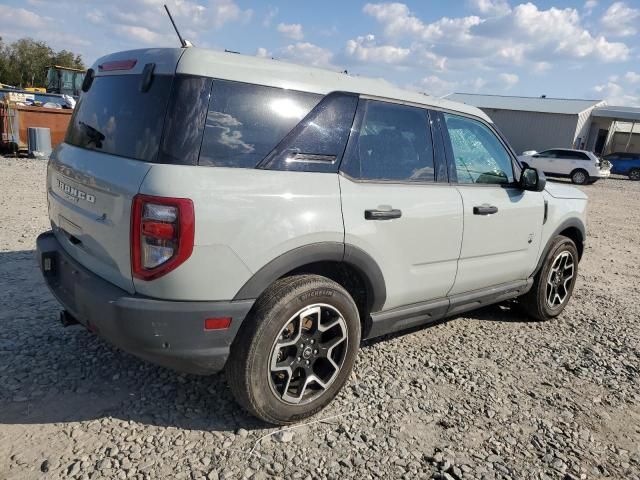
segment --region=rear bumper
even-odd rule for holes
[[[225,364],[230,350],[230,346],[243,320],[253,305],[254,300],[219,302],[200,302],[166,301],[130,294],[103,279],[85,268],[68,255],[51,232],[40,234],[37,240],[37,256],[40,268],[50,290],[66,310],[87,328],[103,337],[113,344],[134,355],[154,363],[187,373],[208,374],[221,370]],[[204,331],[204,319],[216,317],[232,317],[231,326],[225,330]],[[54,269],[45,271],[43,258],[49,258]]]

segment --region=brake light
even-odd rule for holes
[[[131,70],[137,64],[137,60],[133,59],[128,60],[123,60],[107,62],[99,65],[98,67],[99,71],[110,71]]]
[[[194,203],[189,199],[160,197],[139,194],[134,197],[132,207],[131,244],[131,254],[132,272],[134,277],[145,280],[152,280],[164,275],[173,270],[186,261],[191,255],[193,250],[195,227]]]

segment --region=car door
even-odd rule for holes
[[[386,301],[383,310],[435,299],[444,299],[454,283],[462,236],[463,212],[461,196],[456,189],[447,183],[446,165],[434,153],[428,110],[394,103],[361,99],[353,129],[341,169],[340,183],[345,231],[345,243],[360,248],[370,255],[380,266],[386,286]],[[441,139],[437,139],[439,147],[443,149]]]
[[[539,247],[544,214],[544,200],[541,192],[525,191],[518,187],[514,177],[514,157],[489,124],[474,118],[442,112],[447,157],[450,164],[449,176],[462,197],[464,214],[464,232],[456,279],[450,295],[455,295],[527,279],[535,268]]]
[[[589,172],[590,168],[589,162],[590,160],[588,156],[579,152],[568,150],[558,150],[558,158],[556,162],[556,173],[569,176],[575,169],[583,169]]]
[[[541,170],[546,173],[555,173],[555,161],[557,157],[557,150],[548,150],[533,155],[530,165],[536,168]]]

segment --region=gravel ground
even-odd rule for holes
[[[0,447],[0,479],[47,478],[256,478],[433,478],[640,479],[640,270],[640,184],[616,177],[584,188],[590,197],[589,240],[574,297],[562,316],[549,323],[534,323],[504,306],[491,307],[441,324],[363,346],[351,380],[336,401],[310,423],[287,430],[267,428],[236,407],[222,375],[205,378],[178,374],[143,362],[106,344],[80,327],[63,328],[57,321],[59,308],[41,280],[34,257],[35,236],[47,228],[44,161],[0,159]]]

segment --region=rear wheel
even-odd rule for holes
[[[634,168],[629,173],[629,179],[632,180],[636,181],[640,180],[640,169]]]
[[[572,240],[563,236],[556,236],[547,254],[541,269],[535,277],[533,286],[529,292],[520,298],[520,303],[527,314],[536,319],[544,321],[558,316],[565,308],[573,292],[578,273],[578,254],[576,246]]]
[[[589,180],[589,176],[587,172],[585,170],[581,169],[576,169],[578,170],[574,170],[571,174],[571,179],[572,183],[580,185],[582,185],[586,184]]]
[[[289,424],[311,416],[326,406],[336,395],[348,378],[356,358],[361,333],[358,310],[353,300],[342,286],[324,277],[313,275],[299,275],[278,280],[258,300],[251,314],[244,322],[232,347],[226,370],[228,382],[237,401],[248,411],[264,421],[275,424]]]

